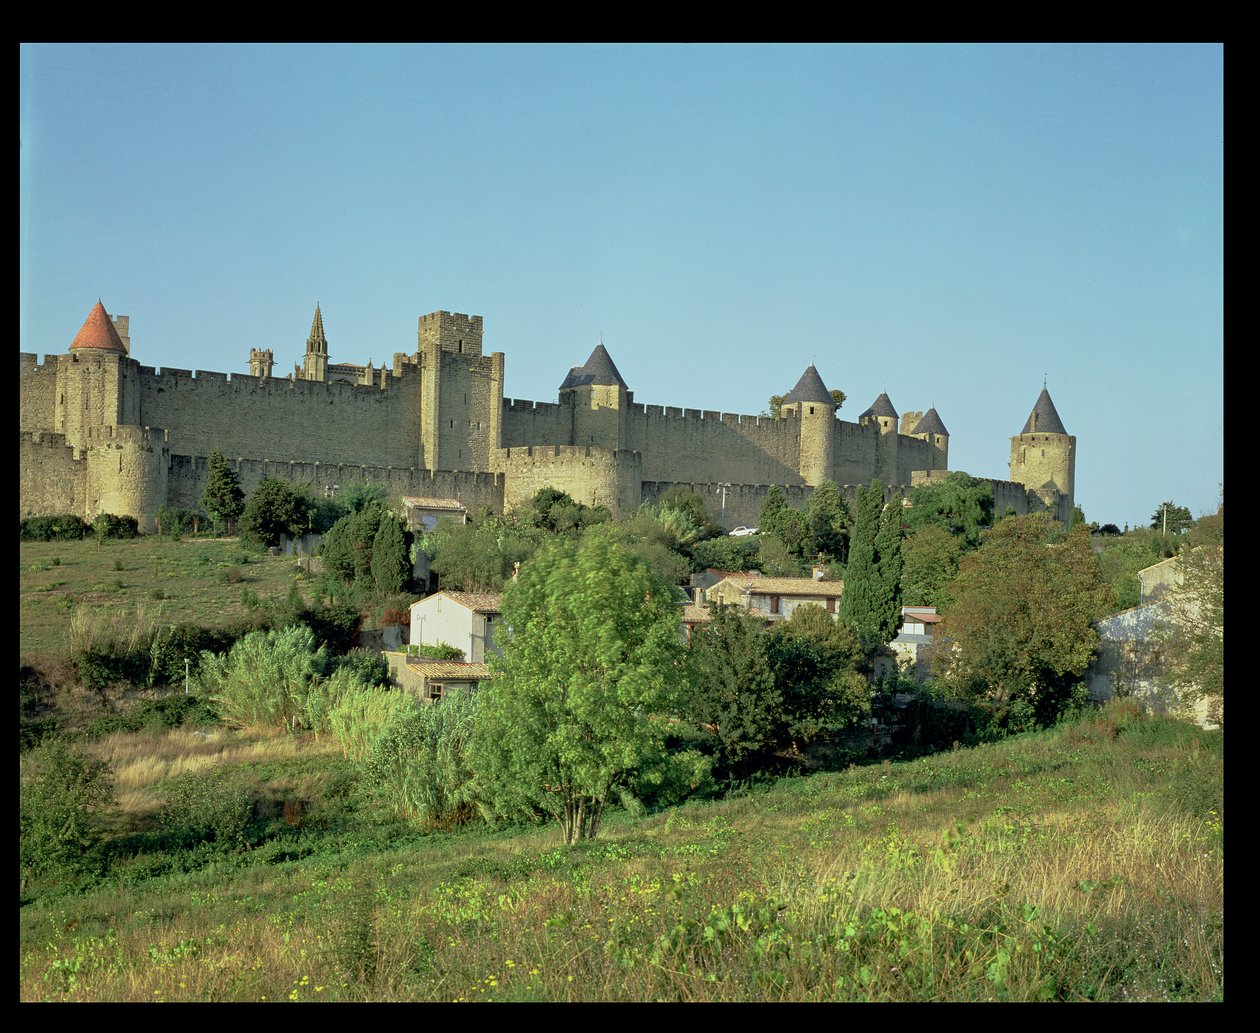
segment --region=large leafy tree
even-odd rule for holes
[[[438,574],[442,589],[476,592],[499,591],[512,576],[517,564],[527,561],[547,536],[541,529],[512,517],[495,516],[485,513],[465,525],[443,520],[436,531],[424,537],[424,548],[432,558],[431,569]]]
[[[902,554],[904,563],[901,583],[903,604],[914,606],[934,606],[942,611],[948,604],[948,587],[958,572],[963,550],[962,540],[936,524],[928,524],[908,535],[903,542]]]
[[[711,622],[694,628],[688,654],[688,677],[684,713],[689,720],[711,731],[715,758],[722,769],[731,770],[741,761],[770,744],[781,718],[782,693],[777,689],[767,650],[768,640],[759,619],[740,609],[718,606],[713,609]]]
[[[242,538],[264,548],[278,545],[282,536],[296,537],[308,532],[314,504],[306,492],[276,478],[264,478],[250,496],[240,520],[239,528]]]
[[[216,525],[222,524],[230,534],[233,525],[241,516],[245,507],[244,496],[237,474],[230,468],[221,452],[215,449],[208,458],[208,479],[201,498],[202,505],[215,521]]]
[[[537,492],[525,512],[534,525],[554,534],[576,532],[588,526],[609,521],[611,517],[610,511],[604,506],[591,507],[578,502],[565,492],[547,485]]]
[[[901,623],[901,578],[903,566],[901,556],[901,501],[899,495],[886,507],[882,483],[875,479],[868,487],[858,489],[855,520],[851,538],[844,590],[839,609],[839,616],[869,656],[894,638]]]
[[[960,472],[952,472],[942,479],[918,486],[911,491],[909,498],[911,504],[905,515],[906,524],[912,531],[930,525],[938,526],[964,540],[968,548],[978,547],[984,529],[992,525],[994,518],[994,497],[991,483]]]
[[[1021,700],[1041,723],[1053,721],[1070,699],[1071,691],[1093,659],[1097,638],[1093,623],[1110,611],[1114,598],[1091,549],[1088,528],[1082,525],[1063,538],[1061,526],[1041,513],[1003,519],[987,535],[980,549],[963,558],[959,574],[949,589],[951,600],[937,635],[948,645],[936,655],[941,675],[958,690],[1002,705]]]
[[[1111,586],[1116,597],[1115,606],[1118,611],[1138,605],[1141,600],[1141,588],[1137,573],[1144,568],[1158,562],[1163,556],[1161,536],[1147,528],[1139,528],[1121,536],[1109,536],[1098,557],[1103,576]]]
[[[596,835],[608,800],[618,790],[628,788],[646,767],[663,762],[667,720],[678,711],[683,647],[669,587],[640,559],[597,528],[579,539],[550,543],[525,565],[503,593],[502,610],[507,633],[500,656],[491,661],[499,676],[482,685],[471,757],[481,796],[501,815],[534,810],[560,822],[567,845]]]
[[[369,591],[381,594],[390,594],[402,591],[410,576],[407,538],[400,521],[377,501],[373,501],[364,508],[350,513],[338,520],[325,535],[322,552],[326,573],[344,584],[356,584]]]
[[[848,549],[849,528],[851,519],[847,504],[836,484],[826,479],[811,494],[805,510],[805,520],[811,540],[810,548],[827,558],[840,562],[845,562]]]
[[[780,744],[801,746],[821,731],[846,729],[869,710],[868,683],[864,673],[865,653],[855,636],[820,606],[810,604],[796,608],[788,621],[776,625],[769,636],[768,655],[781,701],[776,733]]]

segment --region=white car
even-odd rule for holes
[[[729,532],[729,536],[735,537],[744,536],[755,535],[758,533],[758,529],[754,527],[739,526]]]

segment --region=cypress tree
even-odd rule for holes
[[[400,592],[406,583],[410,572],[405,538],[398,521],[391,513],[383,512],[380,518],[379,528],[373,541],[371,559],[371,573],[379,592],[389,594]]]
[[[869,656],[892,639],[900,625],[901,530],[900,496],[885,510],[883,485],[876,479],[867,488],[858,490],[855,521],[851,538],[844,590],[839,609],[840,618],[853,633]]]
[[[225,524],[229,533],[233,523],[240,517],[245,507],[244,496],[236,473],[230,469],[222,453],[216,449],[208,457],[208,479],[201,498],[202,505],[216,522]]]

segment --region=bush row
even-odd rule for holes
[[[133,517],[104,513],[99,515],[89,524],[79,517],[69,514],[23,519],[20,523],[20,541],[32,541],[80,540],[91,533],[101,540],[124,539],[138,537],[138,521]]]

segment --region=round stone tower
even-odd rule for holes
[[[1042,390],[1020,434],[1011,439],[1010,479],[1037,493],[1050,508],[1055,509],[1059,519],[1066,519],[1073,508],[1076,438],[1067,433],[1045,386]]]
[[[935,408],[931,407],[915,424],[909,432],[911,436],[928,441],[933,447],[933,457],[932,470],[948,470],[948,446],[949,434]]]
[[[898,483],[898,415],[886,392],[882,392],[867,410],[860,414],[858,421],[860,425],[877,427],[879,436],[876,444],[875,473],[885,486]]]
[[[170,459],[167,431],[159,428],[132,426],[100,426],[90,428],[88,433],[86,506],[89,519],[103,513],[135,517],[142,532],[149,533],[156,529],[158,512],[167,500]]]
[[[780,408],[780,415],[784,417],[792,416],[799,420],[800,434],[799,468],[800,475],[805,484],[816,487],[832,476],[835,445],[835,402],[812,363],[802,375],[793,389],[785,398]]]

